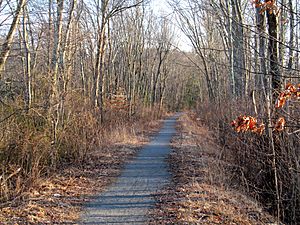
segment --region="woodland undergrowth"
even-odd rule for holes
[[[274,156],[267,131],[261,135],[250,132],[236,132],[230,125],[230,121],[240,115],[256,115],[253,111],[253,105],[240,103],[238,104],[230,100],[226,100],[219,104],[201,104],[197,110],[197,114],[203,123],[209,126],[213,131],[221,147],[220,158],[224,163],[224,168],[228,178],[226,182],[233,188],[237,188],[253,197],[261,202],[268,211],[276,215],[277,211],[277,204],[280,208],[280,219],[288,224],[297,224],[300,220],[300,195],[299,164],[300,142],[299,133],[295,130],[294,125],[299,122],[299,109],[296,104],[289,112],[287,122],[284,128],[283,132],[277,132],[272,124],[266,125],[273,130],[274,147],[276,155]],[[279,195],[277,199],[274,170],[274,158],[277,174]],[[273,124],[275,123],[279,113],[275,113],[271,119]],[[268,117],[260,116],[259,121],[266,121]]]
[[[83,99],[73,94],[65,101],[64,110],[61,126],[58,127],[57,132],[56,143],[53,143],[52,138],[53,125],[51,122],[51,115],[48,109],[43,107],[34,106],[28,110],[21,109],[21,101],[17,101],[13,104],[1,107],[0,112],[2,120],[0,124],[0,196],[1,203],[11,200],[21,195],[43,177],[49,176],[57,171],[70,165],[82,165],[88,158],[91,153],[102,149],[113,144],[133,144],[138,142],[141,136],[140,133],[147,128],[155,125],[153,121],[162,114],[158,114],[155,105],[152,109],[141,107],[133,116],[129,116],[128,110],[116,110],[112,109],[104,111],[104,120],[100,123],[99,114],[89,103],[88,99]]]

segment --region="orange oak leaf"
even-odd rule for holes
[[[275,104],[275,108],[281,108],[285,105],[286,101],[286,94],[283,92],[281,92],[277,99]]]
[[[297,92],[297,88],[293,85],[290,83],[287,84],[285,89],[291,92],[292,93],[296,93]]]
[[[253,132],[259,135],[262,135],[265,130],[265,124],[262,123],[262,125],[261,123],[259,127],[254,129]]]
[[[280,119],[279,117],[275,125],[274,130],[279,132],[284,130],[285,125],[285,121],[284,117],[280,117]]]
[[[231,125],[236,132],[243,132],[250,131],[254,133],[259,134],[261,135],[265,129],[265,125],[263,123],[258,126],[257,124],[257,120],[255,117],[243,115],[239,115],[236,120],[231,121]]]
[[[249,129],[252,130],[256,128],[257,123],[257,119],[253,117],[249,117]]]

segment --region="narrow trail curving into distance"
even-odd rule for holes
[[[147,224],[149,208],[150,209],[154,207],[155,201],[154,197],[157,192],[170,182],[171,175],[168,171],[168,166],[165,160],[168,154],[171,152],[170,143],[172,136],[176,133],[175,126],[178,115],[177,115],[165,120],[163,128],[160,131],[149,144],[144,147],[133,160],[126,165],[120,177],[105,191],[88,203],[82,216],[81,224]]]

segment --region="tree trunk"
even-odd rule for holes
[[[232,14],[232,30],[233,46],[232,44],[233,52],[234,75],[235,83],[235,95],[240,96],[244,95],[245,91],[245,65],[244,44],[244,32],[242,16],[241,10],[239,1],[235,0],[231,0]]]
[[[271,123],[271,117],[270,108],[276,98],[278,92],[280,92],[281,86],[281,76],[279,68],[278,55],[278,44],[277,37],[278,39],[277,28],[277,18],[275,13],[270,10],[267,10],[268,25],[269,41],[269,55],[270,69],[271,81],[269,94],[268,99],[268,109],[269,127]],[[277,162],[277,158],[276,153],[274,142],[272,130],[273,129],[269,128],[269,134],[270,145],[272,152],[272,165],[274,176],[274,182],[276,195],[277,217],[278,224],[280,221],[281,210],[280,209],[280,196],[278,180]]]
[[[230,84],[231,94],[232,92],[233,96],[236,96],[236,88],[235,79],[234,66],[234,62],[233,57],[234,59],[233,44],[233,39],[232,34],[233,36],[232,29],[232,19],[229,17],[227,17],[227,21],[228,25],[227,24],[228,36],[228,48],[229,62],[230,80]],[[230,5],[228,0],[226,2],[226,8],[228,15],[231,15]]]
[[[100,120],[102,123],[103,119],[103,87],[104,71],[105,51],[107,43],[106,42],[106,28],[108,20],[108,5],[109,1],[107,0],[101,0],[101,9],[100,11],[101,21],[99,25],[98,35],[97,46],[96,61],[95,65],[93,89],[93,100],[92,98],[95,108],[99,108],[100,114]]]
[[[267,12],[268,23],[269,43],[268,49],[269,51],[270,69],[270,73],[272,80],[272,86],[274,94],[280,91],[282,83],[280,71],[279,67],[278,54],[278,34],[277,29],[278,27],[276,14],[271,12],[269,9]]]
[[[261,12],[261,8],[257,8],[256,11],[256,19],[259,42],[259,52],[260,66],[259,70],[260,74],[258,75],[259,77],[259,79],[257,79],[257,86],[259,90],[265,88],[263,87],[267,87],[267,80],[266,75],[267,71],[266,71],[265,52],[266,47],[265,30],[265,12]]]
[[[59,54],[61,49],[62,29],[64,0],[57,0],[57,15],[54,32],[54,38],[53,53],[51,62],[50,73],[52,80],[51,94],[50,101],[50,114],[52,126],[52,145],[54,146],[57,141],[57,129],[59,125],[60,113],[62,111],[60,97],[60,85],[58,77],[59,61]],[[57,151],[55,147],[54,147],[51,158],[52,162],[52,166],[55,167],[56,163]]]
[[[58,83],[58,78],[59,58],[61,48],[62,34],[63,12],[64,4],[64,0],[57,0],[57,15],[54,34],[54,46],[51,64],[51,69],[53,82],[53,86],[54,94],[57,95],[58,93],[59,84]]]
[[[70,79],[71,59],[71,52],[72,46],[71,48],[70,38],[71,26],[73,22],[74,18],[74,12],[77,2],[77,0],[73,0],[71,3],[71,5],[69,11],[68,19],[66,29],[64,30],[65,34],[63,48],[62,46],[61,62],[63,69],[63,77],[64,85],[63,83],[64,88],[63,89],[65,93],[67,90],[67,86]]]
[[[13,37],[16,31],[17,26],[18,26],[21,14],[21,12],[26,2],[26,0],[19,0],[17,7],[17,9],[13,20],[8,33],[4,42],[2,46],[2,49],[0,53],[0,80],[2,77],[2,75],[5,64],[10,51],[13,39]]]
[[[26,86],[25,93],[25,107],[27,111],[31,106],[32,97],[31,92],[32,94],[31,85],[31,56],[28,44],[28,35],[26,23],[27,21],[27,8],[28,7],[24,6],[23,13],[23,19],[22,23],[23,29],[23,44],[25,52],[25,88]]]
[[[287,68],[288,66],[288,71],[291,71],[293,66],[293,56],[294,40],[294,18],[293,5],[293,1],[291,0],[289,0],[289,4],[290,20],[290,31],[289,48],[288,59],[288,63]]]

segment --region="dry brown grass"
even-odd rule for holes
[[[273,218],[263,211],[257,202],[234,190],[229,189],[227,183],[228,179],[224,165],[220,159],[222,149],[217,145],[212,132],[208,130],[194,114],[184,114],[180,119],[178,129],[180,134],[174,140],[172,144],[174,150],[169,159],[173,176],[173,180],[171,186],[167,188],[159,195],[157,207],[155,210],[152,224],[246,224],[269,224],[274,222]]]
[[[75,166],[66,168],[49,178],[41,179],[19,198],[14,201],[3,204],[0,213],[0,218],[1,224],[6,224],[15,223],[19,224],[56,223],[72,223],[79,218],[80,207],[83,202],[88,200],[93,193],[102,191],[106,186],[112,182],[119,173],[125,161],[134,155],[139,147],[144,142],[140,142],[139,145],[129,147],[121,146],[112,146],[90,154],[88,159],[82,167]]]
[[[28,143],[34,143],[34,148],[30,145],[25,146],[18,143],[15,145],[20,149],[24,149],[27,153],[23,155],[13,155],[14,152],[10,153],[14,163],[10,160],[4,161],[11,167],[7,168],[1,168],[8,174],[14,174],[9,180],[10,183],[5,190],[2,185],[1,190],[7,191],[7,198],[10,201],[2,201],[0,208],[0,224],[55,224],[64,223],[71,224],[79,218],[79,214],[82,203],[88,200],[90,196],[101,191],[115,179],[118,175],[125,162],[135,155],[139,148],[148,141],[148,137],[154,132],[160,128],[161,121],[153,119],[152,115],[146,114],[142,117],[128,118],[117,117],[111,118],[112,122],[107,119],[101,126],[97,125],[92,114],[85,110],[78,108],[76,113],[69,116],[66,128],[59,133],[60,147],[57,164],[55,168],[50,168],[48,163],[41,163],[50,156],[51,149],[45,148],[45,146],[49,146],[48,139],[43,147],[42,141],[32,133],[33,139],[28,140]],[[29,154],[31,161],[38,165],[34,167],[32,163],[28,164],[28,173],[24,174],[23,162],[26,154]],[[11,121],[10,124],[17,124],[16,121]],[[41,157],[41,161],[37,160],[36,157]],[[36,173],[32,174],[34,168]],[[34,153],[34,149],[39,150]],[[41,154],[44,150],[45,154]],[[15,175],[13,171],[17,171]]]
[[[283,116],[286,120],[286,126],[282,132],[274,132],[271,139],[267,130],[261,136],[250,132],[236,132],[229,123],[240,115],[246,115],[255,116],[253,104],[249,102],[239,101],[225,99],[219,104],[209,103],[201,104],[196,112],[204,123],[210,127],[214,132],[216,139],[222,148],[222,153],[220,158],[227,174],[227,183],[259,201],[266,209],[270,213],[277,216],[279,211],[280,220],[288,224],[293,224],[298,225],[300,220],[300,189],[299,174],[300,138],[298,130],[299,128],[300,105],[298,101],[290,102],[287,108],[276,110],[271,113],[271,119],[272,123],[268,125],[268,117],[266,113],[266,104],[262,101],[257,101],[258,115],[256,116],[260,122],[264,122],[271,130],[279,116]]]

